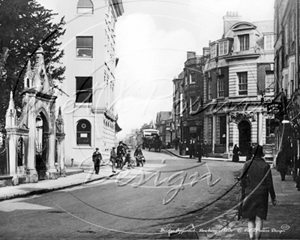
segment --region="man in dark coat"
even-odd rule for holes
[[[246,160],[247,161],[252,159],[253,152],[253,148],[251,144],[250,142],[250,144],[247,151]]]
[[[198,154],[198,162],[202,162],[201,161],[203,154],[203,146],[202,142],[199,141],[197,146]]]
[[[125,156],[126,152],[126,150],[124,146],[122,141],[120,141],[118,146],[117,149],[117,159],[118,157],[117,165],[117,169],[118,167],[121,168],[123,164],[123,157]]]
[[[272,175],[271,171],[270,166],[262,157],[264,156],[263,151],[263,146],[257,145],[253,150],[253,154],[254,156],[252,161],[247,161],[244,165],[242,172],[241,178],[242,187],[245,193],[245,197],[242,208],[242,217],[248,219],[248,227],[249,235],[250,239],[254,239],[254,234],[256,235],[255,238],[259,240],[263,224],[263,220],[266,220],[268,211],[268,198],[269,194],[270,194],[273,205],[276,205],[276,197],[274,189]]]
[[[278,172],[280,172],[281,177],[281,181],[285,181],[285,176],[287,172],[288,166],[288,154],[282,149],[277,156],[276,161],[276,168]]]
[[[98,174],[99,174],[100,168],[100,163],[102,159],[102,156],[100,152],[99,153],[99,148],[96,148],[96,151],[94,152],[92,157],[94,164],[95,173]]]

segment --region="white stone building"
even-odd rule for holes
[[[92,165],[91,156],[95,148],[98,147],[104,158],[108,158],[112,146],[115,145],[116,137],[115,131],[116,117],[114,106],[115,77],[114,74],[118,60],[115,56],[115,26],[117,19],[124,12],[122,0],[65,0],[61,1],[57,1],[57,11],[61,16],[65,16],[66,27],[66,32],[62,40],[63,44],[64,56],[62,62],[66,67],[65,78],[61,88],[66,94],[62,93],[58,100],[62,106],[62,111],[65,121],[65,127],[66,139],[65,143],[66,161],[67,166],[73,160],[75,165],[82,164]]]

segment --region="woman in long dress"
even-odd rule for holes
[[[239,152],[240,150],[238,146],[237,145],[236,143],[233,149],[233,154],[232,161],[235,162],[239,162]]]

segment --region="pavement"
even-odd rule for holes
[[[296,214],[300,212],[300,191],[297,190],[295,181],[293,179],[292,175],[286,175],[286,181],[282,181],[279,172],[271,165],[274,189],[276,194],[277,205],[273,207],[269,197],[269,207],[267,220],[264,223],[261,239],[300,239],[299,216]],[[186,233],[179,235],[175,235],[174,239],[225,239],[248,239],[248,224],[247,220],[237,220],[237,210],[235,209],[226,215],[231,216],[226,219],[224,214],[224,219],[219,219],[217,223],[212,225],[207,233],[197,233],[197,236]],[[182,158],[190,159],[189,155],[179,155],[178,150],[172,149],[163,149],[163,151],[175,156]],[[220,161],[231,162],[231,159],[221,158],[202,157],[202,161]],[[245,163],[245,157],[240,157],[240,161],[236,163]],[[220,222],[226,222],[226,226],[223,230],[224,225],[220,225]],[[274,163],[271,161],[266,161],[270,164]],[[199,229],[205,231],[208,229]]]
[[[54,180],[42,180],[36,183],[32,183],[22,184],[15,186],[0,187],[0,201],[11,199],[19,197],[24,197],[36,194],[40,194],[62,189],[78,186],[87,183],[103,179],[112,177],[120,172],[120,170],[116,170],[116,173],[113,173],[110,165],[106,164],[101,166],[99,175],[95,174],[92,166],[86,166],[81,168],[71,167],[66,167],[66,177],[60,177]]]
[[[299,239],[300,233],[300,229],[298,228],[299,218],[297,214],[294,213],[300,213],[300,193],[297,189],[291,175],[286,176],[286,181],[281,181],[279,173],[274,169],[272,169],[273,181],[278,203],[276,206],[269,205],[268,219],[264,224],[264,229],[269,230],[265,232],[264,231],[262,239]],[[118,174],[121,171],[117,169],[115,174],[113,173],[110,165],[106,163],[101,166],[99,175],[94,174],[93,167],[87,167],[80,168],[72,167],[67,167],[67,177],[61,177],[55,180],[43,180],[36,183],[21,184],[16,186],[0,187],[0,201],[37,194],[47,193],[48,192],[72,187],[79,186],[83,184],[111,177]],[[223,233],[220,239],[243,239],[248,237],[246,221],[238,221],[235,219],[230,222],[229,226],[232,231]],[[230,161],[232,159],[224,159],[220,158],[216,159],[210,158],[202,158],[203,161],[207,160]],[[176,155],[176,152],[169,149],[165,150],[164,148],[163,152],[167,151],[169,154]],[[209,233],[212,234],[205,239],[219,239],[216,235]],[[272,228],[279,231],[284,231],[280,233],[271,231]],[[189,158],[189,156],[179,156],[183,158]],[[184,238],[184,234],[179,237]],[[244,162],[243,158],[240,162]],[[237,231],[241,229],[245,231]],[[203,239],[199,236],[198,234],[199,239]]]
[[[190,159],[190,156],[188,155],[181,155],[179,154],[179,150],[175,150],[174,148],[169,148],[171,149],[162,149],[162,152],[164,152],[180,158],[186,159]],[[213,157],[202,157],[201,160],[206,161],[221,161],[230,162],[232,161],[231,157],[229,160],[229,158]],[[245,163],[246,161],[246,157],[244,156],[240,156],[239,158],[239,162],[237,163]],[[265,161],[268,162],[270,164],[274,163],[271,161]],[[195,159],[198,159],[196,156]]]

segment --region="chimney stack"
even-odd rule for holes
[[[226,34],[233,25],[238,22],[241,21],[241,16],[238,15],[238,12],[233,12],[229,11],[231,12],[227,12],[225,16],[223,18],[224,28],[223,26],[224,33],[223,31],[223,36],[227,35]]]
[[[190,51],[188,51],[187,54],[187,60],[193,58],[197,57],[196,56],[196,52]]]

